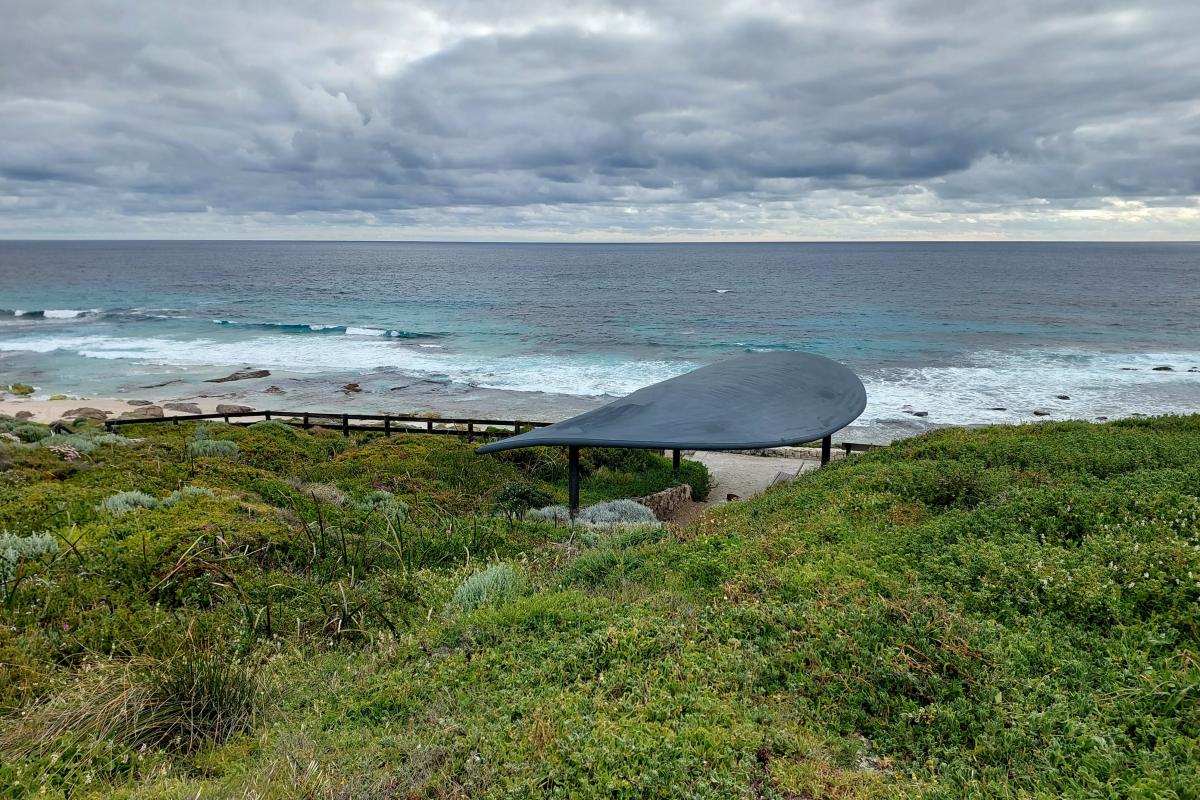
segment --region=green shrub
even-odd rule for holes
[[[520,588],[520,581],[517,573],[511,565],[502,563],[492,565],[467,577],[454,591],[448,607],[462,611],[469,611],[484,605],[497,605],[517,594]]]
[[[116,516],[121,516],[137,509],[153,509],[159,505],[158,499],[144,492],[133,490],[118,493],[105,498],[102,502],[100,508]]]
[[[548,505],[553,499],[548,493],[532,483],[521,481],[516,481],[505,484],[498,493],[494,501],[497,508],[511,519],[523,518],[530,509]]]
[[[246,428],[247,431],[269,432],[287,436],[293,438],[298,438],[300,435],[300,430],[292,426],[276,420],[265,420],[253,423]]]
[[[51,432],[48,426],[14,419],[2,419],[0,423],[0,431],[10,433],[16,436],[24,442],[36,442],[51,436]]]

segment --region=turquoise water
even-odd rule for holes
[[[572,245],[208,242],[0,242],[0,370],[7,379],[34,383],[39,393],[128,394],[159,399],[221,393],[276,406],[487,413],[559,416],[742,350],[801,349],[844,361],[862,375],[871,398],[863,424],[904,428],[1031,419],[1034,408],[1076,418],[1200,410],[1200,361],[1200,246],[1192,244],[912,244]],[[242,366],[272,370],[269,379],[235,384],[202,383]],[[365,390],[349,398],[337,388],[352,380]]]

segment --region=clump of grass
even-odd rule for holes
[[[68,750],[84,753],[114,748],[126,749],[151,748],[190,754],[206,744],[223,742],[254,727],[264,710],[267,695],[265,682],[255,665],[213,649],[188,646],[170,658],[158,659],[144,656],[126,660],[103,661],[87,667],[70,687],[24,716],[0,735],[0,752],[28,758],[64,747]]]
[[[238,453],[239,449],[236,442],[225,440],[199,439],[188,442],[188,453],[194,457],[235,457]]]
[[[534,509],[527,512],[526,519],[533,521],[538,521],[551,522],[557,525],[565,525],[571,522],[569,510],[565,505],[551,505],[540,508]]]
[[[137,509],[153,509],[159,505],[158,499],[144,492],[133,490],[118,493],[105,498],[98,508],[117,516],[121,516]]]
[[[506,563],[492,565],[481,571],[474,573],[466,579],[456,588],[448,605],[449,608],[461,611],[469,611],[485,605],[499,604],[517,594],[520,588],[520,579],[515,569]]]
[[[336,486],[330,483],[306,483],[294,479],[287,481],[296,489],[320,503],[337,506],[344,506],[347,502],[347,496]]]
[[[204,487],[187,486],[172,492],[158,502],[158,507],[171,507],[177,504],[183,500],[190,497],[201,497],[214,498],[216,495],[212,490]]]

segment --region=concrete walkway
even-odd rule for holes
[[[757,456],[724,452],[699,451],[685,454],[686,458],[703,463],[707,466],[715,482],[706,505],[714,505],[726,502],[727,496],[732,493],[743,500],[760,493],[772,484],[779,473],[792,475],[819,467],[819,460]]]

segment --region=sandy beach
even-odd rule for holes
[[[184,415],[192,413],[217,413],[217,406],[228,402],[214,398],[202,398],[184,401],[158,401],[137,399],[132,401],[116,398],[70,397],[66,399],[25,399],[6,396],[0,400],[0,415],[29,418],[36,422],[49,423],[63,418],[72,419],[85,415],[74,413],[80,409],[93,409],[107,413],[107,419],[116,419],[125,414],[148,408],[160,408],[164,417]],[[183,410],[166,408],[164,403],[194,403],[200,410]]]

